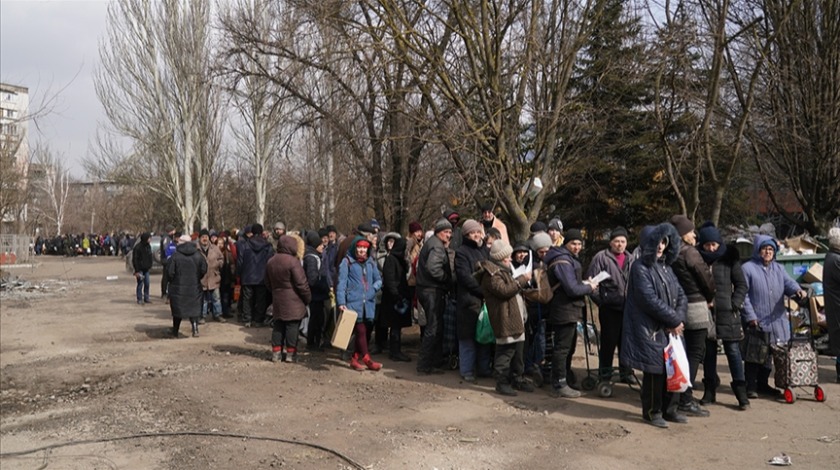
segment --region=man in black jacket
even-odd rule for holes
[[[138,304],[150,303],[150,270],[153,264],[153,257],[150,242],[150,235],[147,231],[141,234],[140,240],[132,250],[132,261],[134,270],[134,274],[137,281],[136,290],[136,300]]]
[[[423,333],[417,368],[418,373],[441,373],[442,371],[436,367],[440,361],[443,344],[443,314],[453,277],[449,258],[448,247],[452,234],[452,225],[447,219],[440,219],[434,225],[434,235],[426,243],[420,253],[417,269],[417,297],[425,312],[427,322]]]

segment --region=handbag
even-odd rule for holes
[[[744,338],[741,342],[740,347],[743,360],[747,363],[761,364],[765,364],[770,352],[770,333],[764,331],[759,327],[749,327],[745,329]]]
[[[480,344],[491,344],[495,342],[495,335],[491,326],[486,306],[486,304],[482,304],[478,319],[476,326],[475,341]]]
[[[689,367],[688,361],[684,346],[681,339],[672,333],[669,337],[669,343],[665,348],[663,353],[665,362],[665,367],[667,375],[667,380],[666,384],[668,392],[684,392],[689,388],[690,382],[688,379]]]

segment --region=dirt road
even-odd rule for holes
[[[751,410],[740,412],[728,386],[719,389],[719,403],[710,406],[711,416],[661,431],[641,422],[638,393],[618,385],[612,398],[603,400],[591,392],[576,400],[550,398],[545,389],[511,398],[495,395],[491,379],[480,379],[477,385],[464,384],[455,372],[429,377],[415,375],[414,364],[393,363],[384,356],[382,372],[352,372],[335,352],[305,354],[299,364],[270,363],[269,328],[246,329],[235,323],[205,325],[199,338],[164,339],[171,320],[167,306],[159,300],[145,307],[134,304],[134,281],[120,259],[40,257],[34,267],[7,270],[41,289],[5,291],[0,299],[0,468],[11,469],[246,469],[255,468],[348,469],[505,469],[766,468],[768,459],[784,451],[798,469],[840,469],[840,385],[835,384],[832,358],[820,358],[820,378],[828,398],[823,404],[813,401],[812,390],[799,390],[800,400],[790,405],[765,399],[753,400]],[[21,455],[8,454],[81,439],[95,442]],[[142,433],[208,433],[212,434],[141,437],[109,442],[97,441]],[[415,328],[407,333],[408,352],[416,357],[418,334]],[[152,292],[159,295],[159,276],[152,276]],[[582,348],[578,348],[577,368],[584,369]],[[240,436],[245,435],[277,439],[262,441]],[[721,366],[723,383],[730,380]]]

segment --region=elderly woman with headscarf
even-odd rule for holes
[[[748,328],[758,328],[770,333],[770,342],[779,344],[786,343],[790,340],[790,326],[784,302],[784,296],[796,296],[803,297],[807,295],[800,287],[786,272],[783,266],[775,261],[778,245],[774,239],[765,235],[756,235],[754,242],[753,257],[742,265],[748,287],[741,318]],[[775,397],[781,393],[778,389],[770,386],[768,381],[772,370],[772,356],[768,355],[767,362],[763,364],[745,363],[745,375],[748,398],[757,398],[759,393]]]
[[[297,256],[298,250],[298,242],[294,237],[287,235],[280,235],[277,245],[277,252],[268,262],[265,269],[265,284],[272,297],[272,313],[274,321],[271,341],[272,345],[272,362],[295,362],[297,357],[299,328],[301,322],[307,313],[306,308],[312,298],[309,284],[300,260]]]
[[[175,251],[167,263],[166,268],[169,281],[168,285],[169,303],[173,321],[172,335],[177,338],[179,329],[182,319],[187,318],[191,324],[193,337],[199,337],[198,323],[201,313],[203,301],[203,293],[201,281],[207,271],[207,263],[203,256],[199,253],[197,247],[192,241],[189,235],[181,235]]]

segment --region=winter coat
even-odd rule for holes
[[[744,336],[740,316],[747,290],[747,285],[739,259],[739,253],[735,245],[724,245],[720,248],[725,250],[725,254],[711,266],[716,288],[716,294],[714,304],[714,314],[717,339],[725,341],[740,341]]]
[[[356,237],[348,248],[345,256],[339,267],[339,276],[336,291],[336,302],[338,306],[343,306],[358,313],[357,323],[365,321],[370,322],[374,320],[375,314],[375,301],[377,292],[382,288],[382,282],[378,268],[375,262],[370,256],[361,264],[355,257],[355,245],[362,237]]]
[[[549,271],[549,282],[552,287],[556,287],[548,309],[549,310],[547,322],[554,325],[560,325],[579,322],[582,318],[585,296],[593,292],[591,286],[582,282],[582,267],[577,257],[564,247],[551,247],[543,260]]]
[[[265,285],[271,293],[273,318],[282,321],[295,321],[303,319],[306,315],[306,308],[311,300],[310,287],[300,261],[296,256],[297,250],[297,241],[293,238],[285,235],[280,237],[278,244],[279,251],[268,262],[265,269]]]
[[[625,251],[625,259],[623,269],[619,267],[615,254],[608,248],[597,253],[592,260],[586,274],[586,278],[591,278],[603,271],[607,272],[611,277],[600,283],[597,291],[593,293],[591,297],[594,302],[602,309],[622,312],[624,308],[627,281],[630,271],[630,267],[634,259],[633,255],[629,252]]]
[[[449,290],[453,278],[448,250],[437,236],[432,236],[426,242],[420,252],[417,268],[416,280],[418,288],[433,288]]]
[[[680,239],[676,230],[671,224],[664,223],[654,227],[642,241],[640,258],[632,264],[628,285],[623,321],[623,332],[620,353],[620,363],[647,373],[665,374],[663,352],[669,340],[665,330],[674,328],[684,321],[687,308],[687,299],[671,267],[679,253]],[[656,255],[659,241],[667,237],[670,242],[662,257],[657,260]]]
[[[204,258],[193,243],[183,243],[178,245],[175,251],[168,261],[166,267],[168,278],[168,293],[171,313],[173,317],[182,318],[188,318],[199,317],[201,314],[203,299],[201,280],[207,272],[207,264]]]
[[[679,255],[672,267],[684,291],[689,303],[705,302],[708,303],[713,301],[715,297],[715,283],[712,275],[710,266],[706,264],[696,247],[682,243],[680,250]]]
[[[312,301],[316,301],[320,302],[328,299],[330,290],[328,265],[322,255],[318,253],[316,249],[307,245],[303,259],[303,267],[312,296]]]
[[[475,338],[476,326],[484,295],[481,285],[473,275],[479,262],[489,260],[489,251],[485,246],[481,246],[468,238],[464,237],[461,246],[456,250],[455,259],[455,270],[460,283],[457,291],[456,318],[458,340],[466,340]]]
[[[482,288],[489,318],[496,340],[517,338],[524,335],[524,313],[521,309],[525,306],[518,295],[525,283],[514,280],[510,268],[492,260],[480,261],[475,274]]]
[[[395,307],[404,300],[408,301],[410,296],[407,280],[408,265],[405,259],[406,239],[399,238],[395,240],[394,246],[384,261],[382,272],[382,295],[380,307],[384,325],[390,328],[400,328],[412,326],[412,317],[410,307],[406,313],[398,313]]]
[[[227,250],[222,252],[223,260],[222,266],[220,270],[220,287],[224,289],[229,289],[233,286],[235,278],[235,261],[232,251]]]
[[[416,286],[416,272],[410,270],[413,265],[414,267],[414,260],[418,257],[423,245],[423,241],[419,242],[412,236],[409,236],[407,240],[406,253],[406,258],[410,271],[408,282],[409,286],[412,287]]]
[[[824,273],[823,277],[824,287],[825,311],[829,334],[829,343],[830,349],[834,355],[840,355],[840,251],[832,250],[826,256],[824,263]]]
[[[754,249],[752,258],[743,264],[742,268],[748,287],[741,318],[745,324],[756,319],[761,329],[771,333],[771,343],[787,343],[790,338],[790,326],[784,302],[784,296],[792,296],[800,290],[800,286],[787,274],[783,266],[774,260],[769,265],[765,267],[759,252],[761,244],[769,240],[775,245],[770,237],[763,235],[757,235],[754,242]]]
[[[237,259],[237,273],[241,279],[241,285],[259,285],[264,283],[266,268],[267,263],[275,253],[270,243],[262,235],[255,235],[250,238],[244,239],[238,248]]]
[[[199,253],[201,253],[207,263],[207,272],[202,279],[202,284],[203,290],[211,291],[219,288],[221,283],[221,270],[224,263],[224,258],[221,251],[217,246],[210,244],[206,250],[199,245],[197,246]]]
[[[150,270],[153,265],[153,257],[151,245],[147,242],[138,241],[132,251],[132,259],[133,267],[135,272],[141,272]]]

